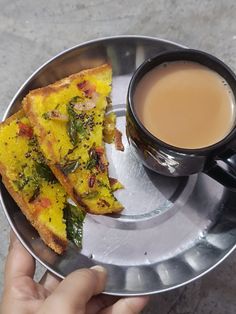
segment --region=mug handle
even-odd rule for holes
[[[207,167],[203,170],[203,172],[221,184],[230,190],[234,192],[236,192],[236,161],[231,157],[235,156],[236,158],[236,151],[232,149],[230,149],[217,156],[217,160],[224,162],[228,167],[231,171],[232,172],[230,172],[217,163],[215,160],[210,162]]]

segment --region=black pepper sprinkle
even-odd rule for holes
[[[49,222],[51,222],[51,217],[49,217]]]

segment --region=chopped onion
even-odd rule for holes
[[[57,110],[53,110],[51,111],[46,113],[47,117],[52,120],[68,121],[68,116],[64,114],[63,114]]]
[[[90,110],[92,109],[96,106],[93,100],[85,100],[74,104],[74,108],[77,110],[86,111],[86,110]]]

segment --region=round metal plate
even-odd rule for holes
[[[144,168],[132,155],[125,136],[125,106],[128,83],[134,70],[146,59],[162,51],[175,49],[178,45],[173,43],[153,38],[133,36],[125,36],[101,39],[85,43],[66,51],[52,59],[33,74],[17,93],[5,114],[5,118],[9,116],[19,108],[22,98],[32,89],[46,85],[82,69],[97,66],[107,62],[113,65],[113,89],[112,93],[113,109],[117,116],[118,128],[123,132],[124,152],[116,151],[113,145],[107,145],[107,153],[110,164],[109,169],[111,176],[118,178],[126,188],[115,193],[119,200],[124,204],[125,208],[120,215],[101,216],[87,215],[84,223],[83,247],[81,251],[71,243],[63,256],[58,256],[45,246],[35,231],[26,220],[1,183],[1,197],[2,205],[10,224],[23,244],[35,258],[51,271],[62,278],[76,269],[101,264],[107,268],[109,275],[105,293],[116,295],[136,295],[156,293],[176,288],[197,278],[210,270],[223,260],[235,248],[236,238],[236,227],[235,194],[224,190],[222,186],[203,174],[179,178],[164,177],[153,173]]]

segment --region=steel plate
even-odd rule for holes
[[[175,288],[185,284],[201,276],[213,268],[234,250],[236,242],[236,227],[235,194],[227,191],[217,183],[203,174],[179,178],[168,178],[153,173],[145,169],[135,158],[131,152],[125,137],[125,106],[128,83],[134,70],[146,59],[162,51],[174,49],[180,45],[159,39],[135,36],[125,36],[100,39],[82,44],[66,51],[52,59],[35,72],[20,89],[12,101],[5,114],[5,119],[17,110],[23,97],[32,89],[46,85],[82,69],[93,67],[107,62],[113,65],[113,89],[112,93],[113,109],[117,116],[118,127],[123,133],[125,152],[116,151],[113,145],[107,145],[107,151],[111,176],[116,177],[125,185],[125,189],[117,192],[118,199],[124,204],[125,208],[120,215],[101,216],[87,215],[84,226],[83,247],[81,251],[71,243],[65,255],[59,256],[46,247],[39,237],[37,233],[26,220],[1,183],[1,199],[2,205],[9,222],[23,244],[35,258],[51,271],[62,278],[75,269],[101,264],[107,268],[109,274],[105,293],[116,295],[136,295],[157,293]]]

